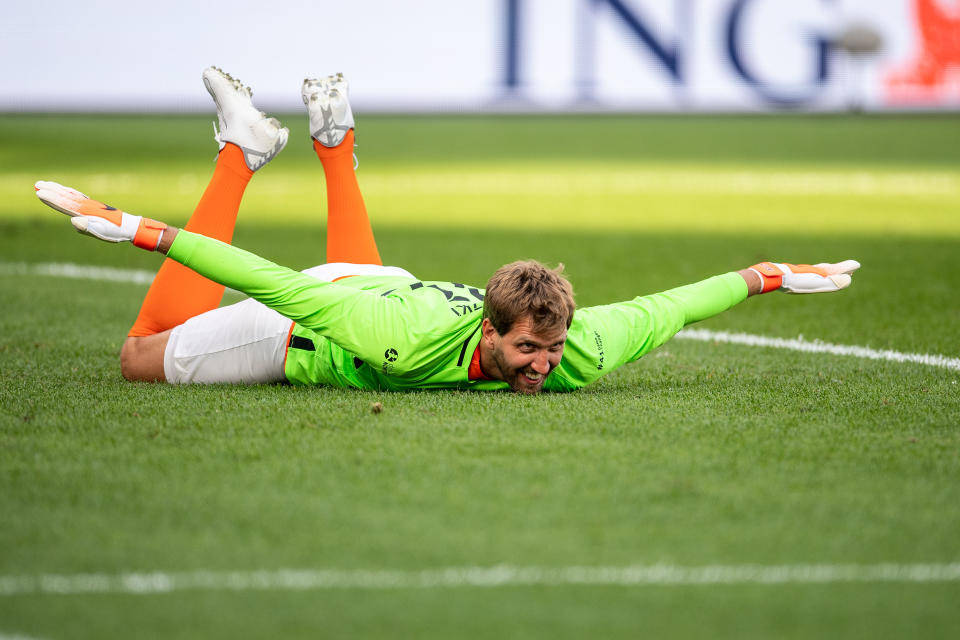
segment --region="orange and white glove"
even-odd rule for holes
[[[152,251],[159,245],[163,230],[167,228],[167,224],[128,213],[92,199],[77,190],[50,181],[38,181],[35,185],[35,191],[38,198],[47,205],[71,217],[72,224],[79,232],[96,237],[102,240],[115,243],[128,241],[139,247]]]
[[[762,262],[748,268],[760,276],[762,283],[761,294],[778,289],[789,293],[814,293],[838,291],[849,286],[852,279],[850,274],[860,267],[860,263],[854,260],[846,260],[839,263],[821,263],[814,265],[798,265],[783,263]]]

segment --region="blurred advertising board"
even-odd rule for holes
[[[515,96],[555,107],[592,104],[605,108],[670,110],[744,110],[796,108],[809,110],[943,108],[960,108],[960,0],[674,0],[670,2],[631,0],[588,0],[566,4],[532,0],[506,1],[503,86]]]
[[[5,11],[4,38],[0,39],[0,110],[207,110],[209,102],[198,81],[201,68],[217,63],[253,85],[261,108],[297,110],[299,82],[305,77],[343,70],[352,81],[355,106],[370,111],[511,111],[544,110],[700,111],[960,109],[960,0],[419,0],[415,3],[369,0],[333,3],[313,0],[278,0],[273,3],[169,0],[161,10],[118,0],[78,3],[47,1],[11,4]]]

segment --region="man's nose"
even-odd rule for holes
[[[531,365],[535,372],[546,375],[550,370],[550,364],[546,352],[540,350],[537,354]]]

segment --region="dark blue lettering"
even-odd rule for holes
[[[726,26],[726,40],[728,57],[735,72],[765,100],[779,106],[799,106],[811,100],[820,87],[827,82],[829,74],[828,59],[831,45],[829,39],[821,35],[813,34],[811,41],[814,47],[815,69],[809,90],[800,95],[790,95],[777,89],[770,84],[762,81],[748,68],[743,59],[740,47],[741,35],[741,25],[747,5],[754,0],[735,0],[728,15]]]
[[[504,65],[504,87],[511,92],[519,88],[519,54],[520,22],[520,0],[506,0],[505,13],[505,35],[504,52],[505,56]]]
[[[682,78],[680,63],[680,48],[678,43],[664,43],[657,40],[653,33],[637,15],[626,6],[622,0],[593,0],[594,6],[607,5],[621,19],[637,38],[655,57],[669,73],[675,82],[680,82]]]

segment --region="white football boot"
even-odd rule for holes
[[[309,114],[311,136],[326,147],[335,147],[343,141],[348,131],[356,127],[349,101],[349,86],[342,74],[338,73],[322,79],[305,79],[302,88],[302,98]]]
[[[279,121],[256,109],[251,102],[252,90],[219,68],[209,67],[203,71],[202,77],[205,86],[216,104],[219,128],[214,124],[215,137],[221,151],[227,142],[233,143],[242,149],[245,161],[250,170],[255,171],[275,157],[284,147],[288,141],[289,130],[281,125]]]

